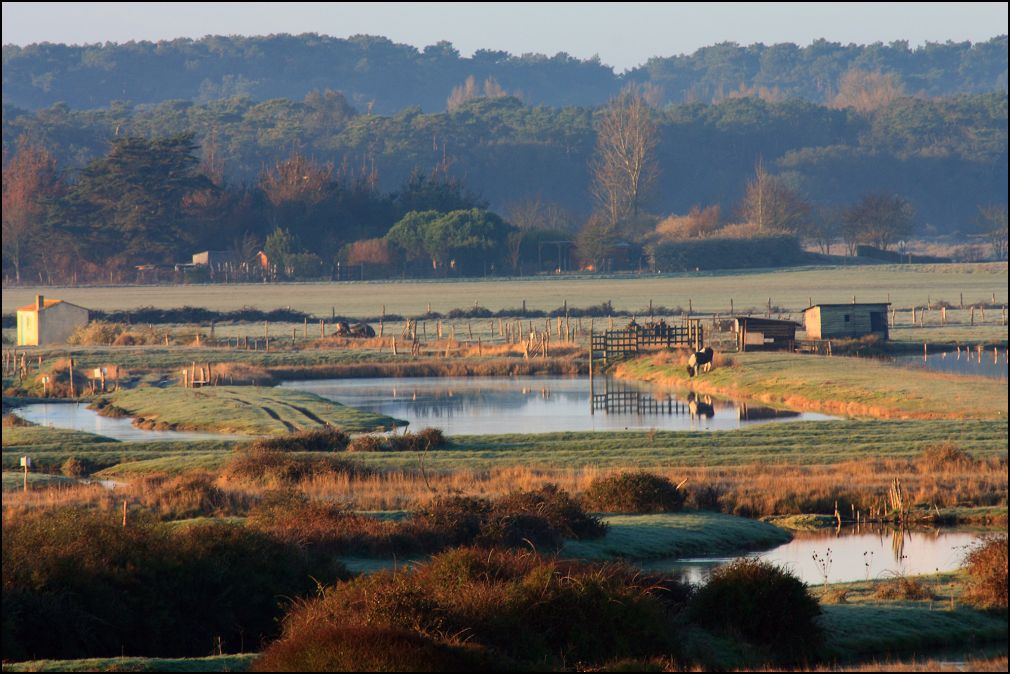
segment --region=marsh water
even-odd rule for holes
[[[792,541],[770,550],[747,555],[779,564],[790,570],[808,585],[823,584],[826,576],[829,583],[849,582],[952,571],[960,567],[968,547],[981,536],[978,531],[959,529],[902,530],[887,528],[870,530],[847,527],[838,532],[828,531],[797,532]],[[735,557],[714,557],[660,560],[652,561],[643,565],[647,570],[678,573],[691,583],[701,584],[716,566],[732,561]]]
[[[1004,382],[1008,381],[1008,364],[1006,352],[994,351],[991,347],[986,351],[965,350],[933,353],[925,356],[919,355],[896,356],[894,362],[906,367],[919,368],[952,374],[980,376],[999,380]]]
[[[728,430],[759,423],[831,419],[824,415],[782,410],[735,401],[653,389],[627,382],[597,377],[591,387],[588,377],[455,377],[451,378],[394,378],[291,381],[281,385],[313,393],[355,408],[408,421],[411,428],[437,427],[447,434],[484,434],[632,430]]]
[[[34,403],[17,408],[16,414],[27,421],[43,426],[87,432],[100,435],[121,441],[184,441],[237,439],[241,435],[187,431],[151,430],[135,427],[129,417],[120,418],[104,417],[81,403]]]

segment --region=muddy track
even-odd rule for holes
[[[259,407],[269,416],[273,419],[283,424],[289,432],[295,432],[299,430],[298,428],[289,422],[283,419],[271,408],[264,406]]]
[[[320,425],[327,425],[326,421],[308,409],[306,408],[288,403],[281,402],[280,404],[284,405],[300,413],[312,421]]]

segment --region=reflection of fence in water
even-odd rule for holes
[[[692,394],[687,401],[682,401],[671,395],[659,396],[633,388],[610,388],[608,385],[603,393],[594,393],[592,397],[592,409],[616,414],[629,413],[644,415],[699,416],[697,415],[711,416],[714,411],[711,399],[695,399]]]
[[[469,410],[476,410],[480,412],[492,411],[518,410],[528,405],[531,400],[556,401],[562,403],[584,401],[585,395],[578,392],[554,392],[550,386],[513,388],[503,386],[496,389],[427,390],[393,389],[392,394],[384,399],[408,407],[410,412],[421,418],[431,417],[435,418],[466,414]]]

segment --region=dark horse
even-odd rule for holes
[[[690,377],[694,377],[701,372],[710,372],[714,355],[714,351],[710,346],[695,352],[690,356],[687,371]]]

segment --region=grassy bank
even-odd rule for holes
[[[1006,613],[979,611],[963,604],[962,597],[965,587],[965,576],[960,572],[911,578],[912,582],[924,590],[928,598],[887,600],[880,598],[880,589],[896,584],[897,579],[888,579],[831,585],[829,595],[836,598],[833,603],[824,604],[822,621],[828,635],[829,652],[832,657],[852,661],[914,653],[926,653],[946,648],[976,648],[986,644],[1006,644],[1008,632]]]
[[[15,452],[20,450],[47,451],[66,449],[85,449],[117,442],[110,438],[99,435],[66,429],[45,427],[37,425],[16,425],[3,428],[2,439],[2,447],[5,452],[10,451]]]
[[[618,377],[676,387],[687,387],[702,393],[746,398],[774,405],[784,405],[790,408],[851,416],[893,419],[928,419],[1007,420],[1007,384],[993,380],[910,369],[875,360],[779,353],[747,353],[734,355],[732,365],[718,368],[691,380],[676,355],[668,352],[643,357],[615,365],[613,372]]]
[[[256,654],[240,654],[194,658],[150,658],[134,657],[98,658],[75,660],[40,660],[3,664],[3,672],[242,672],[247,671],[252,662],[256,658]]]
[[[364,412],[305,392],[282,388],[221,386],[198,389],[143,387],[120,391],[107,397],[115,407],[136,418],[135,423],[142,427],[179,430],[196,430],[253,435],[279,434],[329,424],[351,432],[389,429],[401,424],[393,418]]]
[[[605,537],[593,540],[566,541],[559,555],[565,557],[593,560],[611,560],[615,559],[638,560],[692,556],[708,556],[737,554],[753,550],[766,549],[788,542],[791,536],[786,530],[763,522],[711,512],[686,512],[642,515],[608,515],[603,518],[609,528]]]

